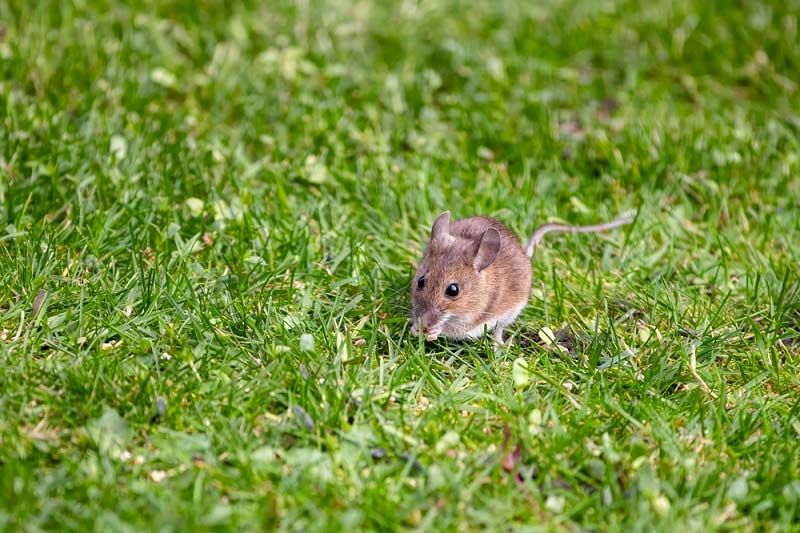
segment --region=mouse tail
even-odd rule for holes
[[[538,228],[530,238],[526,247],[525,251],[528,257],[532,257],[537,245],[547,233],[554,231],[577,233],[590,233],[607,231],[633,222],[637,213],[633,211],[621,217],[608,222],[594,225],[578,226],[565,224],[551,223],[546,224]]]

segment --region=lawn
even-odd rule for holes
[[[552,530],[800,530],[800,1],[658,0],[407,0],[391,2],[356,0],[238,1],[0,0],[0,530],[459,530],[532,526]],[[490,340],[425,342],[409,334],[409,288],[435,216],[448,208],[456,219],[479,214],[498,217],[523,239],[545,221],[594,224],[636,208],[635,224],[603,235],[549,234],[536,251],[531,303],[511,329],[511,346],[495,352]]]

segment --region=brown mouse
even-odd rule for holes
[[[412,334],[425,336],[426,340],[434,340],[440,335],[450,339],[475,339],[492,330],[495,341],[502,343],[502,331],[515,320],[527,303],[530,295],[532,280],[531,258],[536,246],[545,234],[552,231],[580,233],[605,231],[633,222],[632,214],[606,223],[587,226],[577,226],[562,224],[546,224],[534,231],[524,251],[515,235],[500,222],[492,218],[479,216],[451,222],[448,210],[437,217],[432,227],[430,240],[412,281],[411,291],[412,313]]]

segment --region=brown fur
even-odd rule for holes
[[[514,234],[498,221],[487,217],[473,217],[450,223],[449,212],[445,212],[437,218],[432,227],[431,238],[422,260],[412,281],[411,293],[412,309],[412,334],[422,334],[430,341],[440,335],[450,338],[458,339],[479,337],[486,330],[494,330],[495,341],[502,342],[502,330],[512,322],[527,303],[531,289],[532,271],[530,260],[536,245],[546,233],[553,231],[585,233],[606,231],[634,222],[634,213],[605,223],[587,226],[577,226],[562,224],[546,224],[535,231],[524,252]],[[457,297],[448,297],[445,292],[448,286],[453,283],[458,284],[460,291]],[[418,283],[421,276],[425,279],[424,287],[420,289]]]
[[[489,330],[494,329],[498,321],[512,309],[521,308],[527,303],[531,289],[532,267],[516,236],[497,220],[486,217],[473,217],[449,223],[449,213],[445,213],[436,221],[428,247],[412,281],[411,293],[414,327],[421,323],[423,332],[434,337],[439,334],[456,339],[472,337],[469,332],[483,325]],[[483,235],[494,230],[499,237],[499,250],[494,260],[481,270],[475,267]],[[452,283],[459,284],[460,291],[458,297],[452,298],[445,295],[446,288]],[[488,235],[480,257],[486,249],[491,250],[496,243],[494,235]],[[417,289],[420,276],[425,278],[423,289]]]

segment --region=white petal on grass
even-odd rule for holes
[[[484,146],[480,146],[477,150],[477,155],[483,159],[488,160],[494,160],[495,156],[494,152],[490,149]]]
[[[556,514],[560,514],[563,510],[566,503],[566,499],[562,496],[555,495],[551,495],[546,498],[545,504],[545,508],[550,511]]]
[[[528,430],[531,435],[537,435],[541,433],[542,427],[542,423],[543,419],[542,412],[538,409],[533,409],[528,416]]]
[[[517,389],[525,388],[531,381],[531,375],[528,369],[528,362],[523,358],[518,358],[513,362],[512,369],[512,376],[514,384]]]
[[[658,515],[663,516],[667,514],[671,508],[671,504],[668,498],[662,494],[659,494],[652,499],[651,504],[653,509]]]
[[[121,339],[119,340],[114,340],[106,342],[104,342],[100,345],[100,349],[105,351],[114,349],[122,345],[123,341]]]
[[[591,211],[581,200],[576,197],[570,197],[570,201],[574,208],[579,212],[583,214],[587,214],[587,215],[591,213]]]
[[[640,324],[638,328],[638,332],[639,340],[643,343],[647,342],[651,335],[652,332],[648,325]]]
[[[186,199],[185,203],[193,217],[197,217],[201,215],[205,206],[204,201],[198,198],[192,197]]]
[[[539,337],[547,346],[551,346],[555,340],[555,335],[551,328],[545,326],[545,327],[541,328],[538,333]]]
[[[155,470],[149,473],[149,475],[150,479],[156,483],[161,483],[167,477],[167,473],[165,471],[161,470]]]
[[[746,478],[742,476],[739,476],[728,485],[727,492],[728,497],[735,502],[741,502],[746,498],[748,491],[748,484]]]
[[[308,333],[303,333],[300,338],[300,349],[305,352],[313,352],[315,349],[315,341],[312,335]]]
[[[781,492],[782,496],[788,500],[794,502],[800,500],[800,481],[794,480],[785,485]]]
[[[336,336],[337,354],[340,359],[341,363],[347,362],[350,358],[350,347],[347,341],[347,337],[341,332],[337,330]]]
[[[310,155],[306,158],[305,163],[306,177],[310,182],[318,184],[325,183],[329,178],[329,174],[327,166],[315,155]]]
[[[113,156],[118,160],[124,159],[127,153],[127,142],[123,136],[117,135],[113,135],[110,140],[110,151]]]
[[[161,67],[157,67],[151,71],[150,75],[153,82],[164,87],[173,88],[177,86],[177,79],[173,73]]]
[[[490,76],[496,81],[500,82],[505,79],[505,67],[502,59],[494,56],[490,57],[486,60],[486,69]]]

